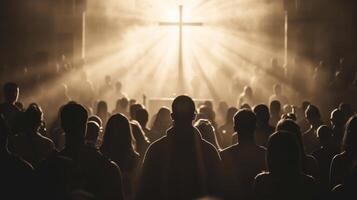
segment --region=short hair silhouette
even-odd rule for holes
[[[188,96],[182,95],[175,98],[172,104],[172,115],[171,113],[172,119],[176,122],[191,122],[194,120],[196,112],[195,109],[195,105],[194,101]]]
[[[7,82],[3,87],[3,91],[4,97],[6,102],[13,103],[15,103],[17,101],[19,90],[19,86],[15,83],[11,82]]]
[[[333,132],[331,128],[325,125],[321,125],[317,130],[317,134],[320,144],[324,146],[330,142],[333,134]]]
[[[247,109],[241,109],[235,114],[234,119],[234,129],[237,133],[238,134],[238,138],[242,138],[247,139],[247,138],[254,139],[254,132],[256,128],[256,115],[251,111]]]
[[[104,101],[99,101],[97,105],[97,113],[103,112],[107,112],[108,110],[108,106],[106,102]]]
[[[136,120],[136,111],[143,108],[144,107],[140,104],[135,104],[131,105],[129,109],[130,117],[131,119]]]
[[[313,105],[309,105],[306,110],[305,113],[307,119],[310,120],[319,120],[321,117],[319,109],[315,106]]]
[[[303,148],[303,143],[302,134],[299,126],[293,120],[289,119],[283,119],[278,122],[276,129],[278,131],[285,131],[290,133],[294,135],[295,136],[298,143],[299,144],[302,156],[305,155],[305,152]]]
[[[345,134],[343,140],[343,150],[345,150],[347,152],[353,153],[357,153],[357,116],[355,113],[348,121],[346,127]]]
[[[89,123],[91,121],[96,122],[99,126],[100,127],[104,126],[103,125],[102,123],[103,123],[99,116],[95,115],[93,115],[88,118]]]
[[[25,122],[25,128],[29,130],[33,130],[37,131],[40,126],[42,121],[43,121],[43,114],[42,110],[37,104],[33,103],[29,105],[29,106],[25,112],[24,115],[25,119],[24,124]]]
[[[100,129],[101,131],[100,126],[97,122],[93,121],[88,121],[87,125],[86,140],[91,142],[96,143],[97,139],[99,135]]]
[[[278,131],[270,136],[267,147],[267,152],[266,157],[268,170],[273,174],[280,174],[289,173],[293,172],[295,174],[301,172],[301,161],[300,148],[296,140],[296,138],[293,134],[286,131]]]
[[[345,117],[344,113],[339,109],[337,108],[335,109],[331,112],[331,114],[330,119],[333,125],[338,126],[343,126],[345,123]]]
[[[270,116],[269,109],[266,105],[262,104],[258,104],[260,105],[255,106],[253,110],[256,116],[257,120],[258,121],[264,123],[269,123]]]
[[[144,124],[144,127],[147,123],[149,119],[149,115],[148,111],[144,108],[141,108],[137,110],[136,113],[136,120],[143,126]]]
[[[62,107],[60,111],[60,117],[62,129],[64,130],[66,139],[66,146],[69,142],[69,144],[75,144],[84,142],[85,134],[86,130],[86,126],[88,115],[87,111],[86,110],[82,105],[75,103],[70,102]]]
[[[273,116],[274,115],[280,114],[281,110],[281,103],[277,100],[275,100],[271,102],[270,105],[270,112]]]

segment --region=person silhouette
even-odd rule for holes
[[[256,127],[256,117],[254,113],[246,109],[242,109],[237,112],[234,117],[234,129],[238,136],[238,144],[236,144],[223,150],[221,154],[223,169],[224,199],[249,199],[253,198],[252,188],[252,184],[256,175],[265,169],[265,148],[255,144],[254,134]]]
[[[218,143],[215,133],[215,130],[213,126],[209,120],[205,119],[201,119],[197,121],[196,121],[194,126],[200,131],[202,138],[213,145],[214,145],[217,150],[221,150],[221,148]]]
[[[220,128],[219,126],[218,133],[221,137],[221,141],[220,145],[223,149],[228,147],[232,145],[234,130],[234,119],[233,121],[234,116],[238,110],[238,109],[234,107],[231,107],[227,110],[225,122]]]
[[[120,114],[114,114],[109,120],[104,134],[103,143],[100,149],[104,156],[108,157],[112,160],[120,167],[123,177],[123,183],[124,193],[125,199],[132,199],[134,194],[133,191],[135,178],[136,178],[137,167],[139,162],[139,154],[135,150],[135,141],[134,137],[132,133],[130,124],[128,120],[124,115]]]
[[[331,113],[330,120],[332,128],[333,134],[333,140],[338,147],[341,148],[342,144],[342,141],[345,130],[345,124],[346,122],[345,115],[340,109],[336,108]]]
[[[81,183],[78,187],[82,190],[89,192],[99,199],[123,199],[123,192],[121,180],[122,180],[121,173],[119,167],[113,162],[104,157],[96,148],[93,148],[84,144],[87,125],[87,119],[88,115],[86,109],[82,106],[74,102],[70,102],[62,107],[60,113],[61,126],[65,133],[65,148],[60,153],[60,155],[70,158],[76,163],[76,177],[79,177],[77,182]]]
[[[43,121],[43,113],[41,108],[37,104],[33,103],[34,104],[30,104],[26,111],[24,113],[24,132],[17,135],[13,138],[15,151],[18,154],[27,161],[31,163],[34,167],[38,166],[40,162],[46,159],[53,152],[55,148],[54,144],[51,140],[46,137],[42,136],[38,131],[42,121]]]
[[[4,102],[0,104],[0,114],[3,115],[5,121],[8,127],[12,130],[12,128],[14,121],[15,117],[20,111],[20,109],[14,104],[17,102],[19,95],[19,87],[16,83],[10,82],[8,82],[4,84],[3,89]]]
[[[135,104],[130,105],[130,109],[129,107],[130,113],[130,119],[131,129],[136,142],[136,149],[140,155],[144,155],[146,150],[150,143],[150,141],[148,137],[147,137],[140,124],[136,119],[136,111],[143,108],[143,105],[133,103]]]
[[[153,124],[151,128],[150,135],[149,134],[150,141],[154,142],[155,141],[166,135],[166,131],[169,129],[172,124],[172,120],[170,116],[170,111],[169,109],[165,107],[161,107],[155,117]]]
[[[97,110],[96,115],[101,118],[103,125],[104,123],[104,129],[107,122],[110,117],[110,113],[108,111],[108,106],[106,102],[104,101],[99,101],[97,105]]]
[[[294,134],[284,131],[278,131],[271,135],[268,142],[266,156],[266,160],[268,171],[257,175],[255,178],[253,189],[257,200],[276,200],[291,199],[295,200],[308,199],[316,199],[318,196],[317,184],[314,178],[303,173],[301,163],[301,153],[300,146]]]
[[[348,121],[346,127],[345,133],[344,135],[342,149],[342,153],[339,154],[334,157],[331,164],[330,173],[330,184],[331,188],[332,188],[339,184],[343,183],[343,182],[346,178],[348,174],[350,174],[353,166],[357,161],[357,115],[353,115]]]
[[[304,145],[300,128],[293,120],[287,119],[283,119],[278,122],[276,129],[276,131],[286,131],[294,135],[295,136],[299,146],[302,164],[301,165],[302,167],[302,171],[306,174],[312,176],[316,179],[318,179],[319,175],[318,170],[319,172],[318,165],[316,160],[313,156],[305,154]]]
[[[275,127],[281,118],[281,105],[279,101],[275,100],[271,101],[273,102],[270,102],[270,109],[269,107],[270,113],[270,122],[269,120],[270,125]]]
[[[220,157],[217,151],[213,145],[202,139],[201,135],[197,129],[193,127],[192,123],[196,114],[194,101],[188,96],[183,95],[175,98],[172,104],[172,112],[171,116],[173,120],[173,127],[168,130],[167,135],[152,143],[146,152],[142,168],[142,174],[138,190],[136,199],[168,199],[172,200],[179,199],[193,199],[205,196],[219,196],[220,192],[220,173],[221,169]]]
[[[321,117],[319,109],[315,106],[313,105],[309,105],[305,112],[305,114],[306,118],[310,125],[310,127],[303,135],[303,140],[305,147],[305,149],[306,153],[310,154],[319,148],[319,144],[316,131],[323,124],[321,120]]]
[[[136,111],[136,119],[139,123],[146,136],[149,136],[150,134],[150,130],[147,126],[147,124],[149,119],[149,115],[148,111],[144,108],[141,108]],[[151,141],[150,137],[149,140]]]
[[[255,140],[257,145],[266,147],[269,136],[275,131],[275,127],[271,126],[269,123],[270,116],[269,109],[266,105],[262,104],[259,104],[253,108],[253,112],[255,113],[257,120],[257,127],[255,133]]]
[[[332,198],[330,198],[334,200],[343,199],[350,199],[356,197],[356,191],[355,187],[357,183],[357,163],[355,163],[352,169],[343,182],[343,183],[336,186],[332,189]]]
[[[122,114],[126,116],[126,117],[130,117],[129,114],[129,100],[125,97],[118,99],[116,103],[116,106],[112,113],[113,114],[121,113]]]
[[[280,84],[275,84],[273,88],[274,93],[273,95],[269,97],[269,103],[275,100],[279,101],[282,105],[284,105],[288,103],[288,101],[287,97],[282,94],[282,88]]]
[[[88,145],[92,147],[97,148],[98,141],[98,137],[101,131],[100,125],[97,122],[93,121],[88,121],[87,126],[87,130],[85,139],[86,141],[86,145]]]
[[[330,189],[329,184],[329,179],[330,165],[333,158],[333,157],[339,153],[339,150],[333,140],[333,132],[331,128],[325,125],[321,125],[317,130],[317,134],[320,145],[320,148],[312,153],[312,156],[317,159],[320,175],[319,173],[320,180],[319,180],[323,190],[327,193]]]
[[[244,86],[243,92],[239,95],[237,106],[239,109],[242,105],[247,104],[251,106],[253,106],[255,103],[255,99],[252,88],[249,86]]]
[[[16,154],[10,153],[7,147],[7,141],[10,134],[5,120],[1,114],[0,117],[0,163],[1,161],[0,170],[0,183],[1,187],[0,191],[2,198],[6,198],[11,199],[18,200],[30,198],[30,199],[35,198],[34,190],[33,185],[34,173],[33,168],[30,163],[24,160]]]

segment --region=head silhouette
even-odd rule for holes
[[[172,121],[171,117],[170,116],[170,110],[166,107],[161,107],[156,115],[156,117],[153,124],[152,129],[152,130],[165,131],[171,125]]]
[[[19,94],[19,87],[16,83],[8,82],[4,84],[3,90],[4,98],[7,103],[13,104],[17,101]]]
[[[226,115],[226,123],[229,124],[233,124],[234,122],[234,117],[235,115],[238,111],[238,109],[234,107],[229,107],[231,108],[228,108]]]
[[[257,124],[262,125],[268,125],[269,123],[270,116],[269,109],[266,105],[262,104],[258,104],[260,105],[255,106],[253,110],[257,118]]]
[[[305,155],[304,149],[303,142],[302,134],[300,128],[296,122],[290,119],[283,119],[279,121],[276,127],[276,131],[286,131],[290,133],[295,137],[297,142],[299,146],[301,151],[301,155]]]
[[[251,97],[253,96],[253,91],[251,87],[249,86],[245,86],[243,92],[246,96]]]
[[[126,111],[128,108],[129,104],[129,100],[125,97],[122,98],[117,100],[116,105],[116,109],[118,109],[120,111]]]
[[[280,176],[281,175],[285,176],[286,175],[295,175],[301,172],[301,161],[300,148],[298,144],[294,135],[286,131],[278,131],[270,136],[267,147],[267,151],[266,156],[267,164],[269,171],[274,175]]]
[[[91,142],[95,144],[97,141],[97,139],[99,135],[101,129],[99,124],[97,122],[93,121],[88,121],[87,125],[86,140]]]
[[[237,133],[238,135],[239,141],[247,140],[252,141],[254,141],[254,132],[256,128],[256,115],[251,111],[247,109],[241,109],[235,114],[234,119],[234,129]]]
[[[88,121],[92,121],[97,123],[101,129],[102,125],[103,127],[102,120],[100,119],[101,118],[96,115],[93,115],[89,117],[88,120]]]
[[[149,117],[149,115],[148,111],[144,108],[141,108],[137,110],[136,113],[136,119],[142,127],[146,127]]]
[[[345,124],[345,116],[343,112],[340,109],[336,108],[338,109],[334,109],[331,113],[330,120],[332,125],[336,127],[343,127]]]
[[[33,103],[29,105],[29,106],[25,112],[24,115],[25,119],[24,124],[25,122],[25,129],[27,129],[29,131],[37,131],[39,128],[43,120],[43,114],[42,110],[37,104]]]
[[[140,104],[134,104],[132,105],[131,105],[129,109],[130,109],[130,117],[132,120],[136,120],[136,111],[143,108],[144,107]]]
[[[333,132],[331,128],[325,125],[320,126],[317,130],[317,134],[319,141],[322,147],[323,145],[324,147],[329,145],[330,144],[332,140]]]
[[[275,95],[279,95],[277,96],[281,95],[282,91],[281,85],[279,84],[275,84],[273,90]]]
[[[321,117],[319,109],[315,106],[313,105],[309,105],[306,110],[305,113],[306,118],[310,124],[314,125],[320,123],[320,119]]]
[[[83,143],[85,137],[88,114],[86,110],[82,105],[72,102],[70,102],[62,107],[60,111],[60,117],[62,129],[64,130],[65,134],[66,146],[77,145]]]
[[[175,98],[172,104],[172,111],[171,116],[175,123],[176,124],[191,124],[192,126],[192,122],[195,118],[196,114],[195,108],[195,104],[193,100],[189,97],[184,95],[182,95]]]
[[[343,141],[343,150],[345,150],[347,152],[352,153],[356,155],[357,151],[357,115],[353,115],[348,121],[346,127],[345,133]]]
[[[131,127],[129,121],[124,115],[120,114],[116,114],[112,116],[111,116],[107,124],[103,139],[103,143],[101,149],[105,155],[106,154],[112,156],[119,154],[123,155],[129,152],[130,151],[134,151],[134,146],[135,142],[132,134]]]
[[[97,113],[106,114],[108,111],[108,106],[106,102],[104,101],[99,101],[97,105]]]
[[[281,105],[279,101],[275,100],[271,102],[270,105],[270,112],[272,116],[279,116],[281,112]]]
[[[202,136],[202,138],[214,145],[217,149],[218,147],[218,146],[215,134],[215,130],[213,126],[212,125],[209,120],[201,119],[195,123],[195,127],[199,130]]]

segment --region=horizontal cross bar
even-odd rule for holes
[[[159,22],[159,25],[162,26],[181,26],[179,25],[186,26],[203,26],[203,23],[197,22],[184,22],[181,24],[178,22]]]

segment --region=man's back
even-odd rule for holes
[[[223,166],[224,180],[224,187],[225,199],[248,199],[252,197],[252,186],[254,179],[257,174],[262,172],[265,168],[265,149],[261,147],[254,144],[236,144],[222,151],[221,154]]]
[[[110,161],[103,156],[97,149],[83,145],[77,149],[73,149],[65,148],[60,154],[63,156],[71,158],[74,161],[76,169],[76,174],[78,178],[77,182],[83,182],[78,187],[92,194],[99,199],[122,199],[123,197],[121,182],[121,174],[119,168],[115,163]]]
[[[220,187],[220,159],[217,150],[210,144],[202,139],[199,132],[194,127],[182,128],[174,128],[168,130],[167,135],[150,146],[146,154],[143,166],[142,177],[137,199],[191,199],[211,195],[219,195]]]

